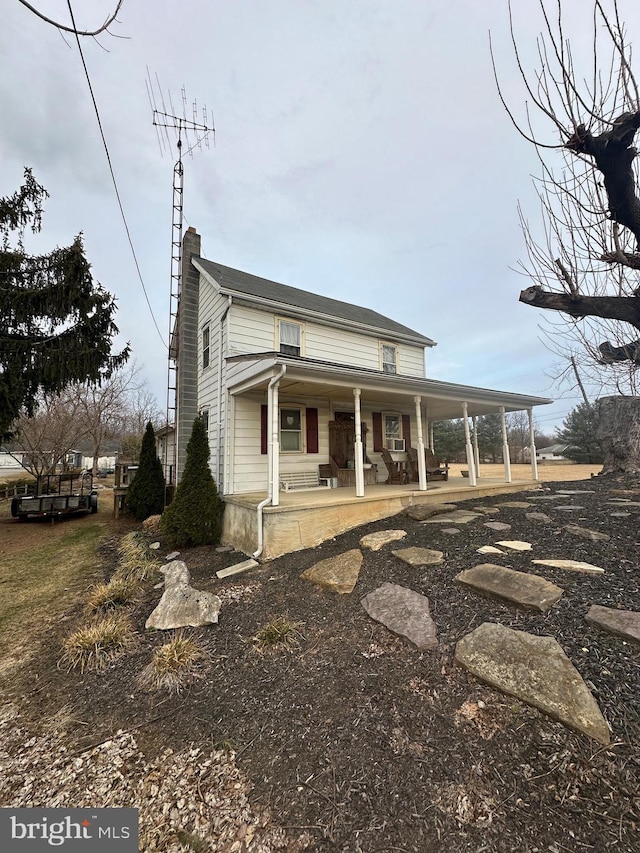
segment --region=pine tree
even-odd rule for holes
[[[558,431],[558,440],[568,445],[563,455],[575,462],[583,464],[590,463],[600,463],[604,460],[602,448],[596,437],[597,420],[594,407],[587,403],[582,403],[574,408],[563,421],[563,429]]]
[[[173,547],[184,547],[202,545],[216,545],[220,543],[222,516],[224,504],[220,497],[208,463],[210,454],[207,436],[203,420],[199,416],[194,422],[190,439],[187,446],[185,468],[173,501],[162,515],[161,529],[168,537]]]
[[[157,455],[155,443],[155,434],[151,422],[148,422],[142,442],[138,469],[134,479],[127,490],[126,499],[126,508],[137,520],[142,521],[150,516],[162,513],[164,502],[164,495],[165,483],[162,463]]]
[[[116,309],[115,299],[92,279],[80,236],[67,248],[58,248],[48,254],[37,256],[27,255],[23,243],[24,233],[28,226],[34,233],[40,231],[43,202],[48,195],[45,189],[37,183],[29,169],[25,169],[23,186],[11,196],[0,198],[0,370],[0,439],[9,435],[11,425],[22,411],[33,414],[39,393],[55,394],[76,381],[98,382],[127,360],[130,351],[127,346],[119,355],[111,355],[111,343],[118,330],[113,320]],[[9,241],[13,234],[15,246]]]

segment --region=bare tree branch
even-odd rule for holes
[[[63,31],[75,34],[79,36],[96,36],[103,32],[107,31],[109,26],[115,20],[124,1],[125,0],[117,0],[117,4],[115,10],[98,29],[91,31],[80,31],[56,21],[46,16],[26,0],[18,0],[37,16],[48,23]]]

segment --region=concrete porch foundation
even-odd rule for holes
[[[481,497],[515,493],[540,487],[538,482],[530,480],[507,483],[494,479],[483,479],[473,488],[466,482],[431,482],[426,492],[416,490],[413,485],[399,486],[379,485],[367,487],[366,496],[358,498],[351,488],[281,493],[279,507],[266,506],[263,510],[263,525],[264,545],[260,560],[268,560],[295,551],[316,546],[333,537],[357,526],[395,515],[412,504],[456,502]],[[267,496],[263,492],[225,497],[222,542],[248,554],[253,554],[258,546],[257,506]]]

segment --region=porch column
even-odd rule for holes
[[[464,401],[462,404],[465,439],[466,456],[468,468],[469,482],[470,486],[476,486],[477,484],[475,468],[475,463],[471,441],[468,418],[468,404]]]
[[[417,451],[418,469],[419,483],[418,488],[421,492],[427,490],[426,462],[422,423],[421,400],[421,396],[415,396],[414,399],[416,415],[417,433],[417,438],[418,446]]]
[[[534,426],[532,408],[528,408],[527,410],[529,425],[530,447],[530,451],[532,474],[532,479],[537,482],[539,478],[538,474],[536,452]]]
[[[271,479],[273,489],[271,505],[275,507],[279,505],[280,482],[279,477],[279,457],[280,453],[279,432],[279,382],[275,382],[268,403],[271,407],[271,440],[270,444],[271,454]]]
[[[361,399],[361,388],[353,388],[354,398],[355,426],[355,446],[354,444],[355,462],[356,496],[360,497],[364,497],[364,471],[363,466],[364,462],[361,429],[361,409],[360,405]]]
[[[432,452],[435,452],[434,439],[434,423],[432,420],[429,424],[429,446]]]
[[[475,465],[475,469],[476,477],[479,478],[480,476],[480,470],[479,451],[477,433],[477,420],[476,416],[472,416],[473,432],[473,444]]]
[[[510,463],[510,453],[507,438],[505,407],[500,407],[501,423],[503,446],[503,458],[505,470],[505,482],[509,483],[512,481]]]

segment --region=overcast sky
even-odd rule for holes
[[[95,278],[118,298],[117,324],[162,408],[165,402],[171,239],[172,178],[176,149],[161,155],[146,89],[147,68],[160,83],[167,110],[182,113],[182,87],[186,90],[190,118],[194,98],[215,120],[215,145],[185,158],[184,221],[201,232],[204,257],[277,281],[375,309],[438,341],[426,358],[431,378],[556,398],[548,372],[557,359],[540,341],[541,312],[518,303],[519,291],[530,283],[513,269],[526,257],[516,209],[519,200],[536,230],[541,227],[529,176],[540,171],[533,149],[514,131],[497,97],[490,61],[487,32],[491,29],[506,96],[519,109],[525,100],[511,55],[504,0],[125,0],[113,33],[81,42],[135,250],[160,336],[145,298],[122,222],[77,45],[16,0],[4,0],[0,45],[4,71],[0,78],[0,196],[15,191],[27,165],[50,193],[41,236],[28,244],[41,251],[69,243],[81,230]],[[524,54],[531,55],[541,24],[536,2],[514,0]],[[74,1],[77,28],[96,28],[115,6],[113,0]],[[549,433],[579,400],[571,392],[552,406],[535,410],[538,425]],[[69,23],[67,0],[33,0],[39,11]],[[640,8],[623,0],[622,10],[631,32],[640,35]],[[589,15],[586,0],[568,0],[568,10]]]

